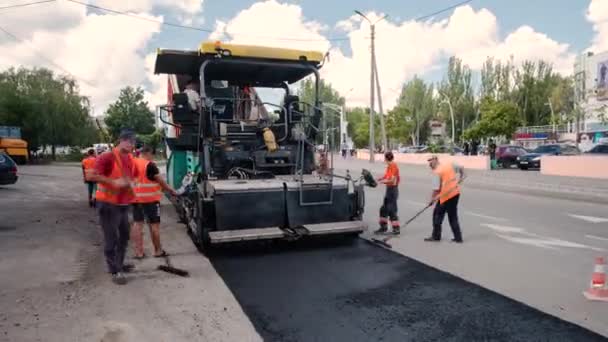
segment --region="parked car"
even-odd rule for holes
[[[517,158],[518,162],[518,167],[523,170],[531,169],[539,169],[541,165],[540,160],[542,156],[553,155],[577,155],[581,153],[579,149],[575,146],[570,145],[554,144],[550,144],[546,145],[542,145],[538,147],[534,150]]]
[[[510,168],[515,165],[518,165],[518,157],[522,156],[528,153],[528,151],[522,147],[513,145],[501,145],[496,148],[496,160],[499,167]]]
[[[5,152],[0,152],[0,185],[5,185],[14,184],[18,181],[17,170],[17,165]]]
[[[585,153],[587,154],[604,154],[608,155],[608,144],[599,144],[595,146],[590,150]]]

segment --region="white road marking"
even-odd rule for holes
[[[489,228],[495,231],[503,233],[525,233],[525,229],[517,227],[504,226],[500,225],[484,223],[485,224],[481,224],[481,226],[484,226]]]
[[[608,238],[596,236],[594,235],[585,235],[585,237],[592,239],[594,239],[604,241],[608,241]]]
[[[486,215],[476,213],[468,211],[464,211],[465,214],[481,218],[493,220],[498,221],[508,221],[507,219],[503,218]]]
[[[527,232],[525,229],[517,227],[504,226],[493,224],[481,224],[484,226],[496,231],[498,236],[509,241],[519,243],[531,245],[538,247],[549,248],[559,247],[574,248],[588,249],[599,252],[604,252],[606,249],[573,242],[552,237],[539,235],[534,233]],[[503,234],[518,234],[528,236],[524,238],[505,235]]]
[[[582,220],[593,223],[601,223],[608,222],[608,218],[597,217],[580,215],[570,214],[568,214],[568,216]]]
[[[547,244],[543,243],[543,240],[541,240],[530,238],[521,238],[509,236],[501,234],[497,234],[497,236],[508,241],[523,244],[532,245],[532,246],[555,250],[556,248]]]

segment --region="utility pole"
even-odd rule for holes
[[[382,140],[383,145],[385,150],[388,150],[388,144],[386,131],[385,127],[384,114],[383,110],[381,90],[378,73],[374,49],[372,49],[372,55],[374,66],[374,71],[377,90],[380,121]]]
[[[377,76],[375,58],[375,24],[386,18],[389,15],[386,15],[372,23],[371,20],[359,11],[355,10],[355,13],[362,17],[370,24],[371,40],[370,71],[370,115],[369,122],[370,120],[369,129],[370,139],[369,143],[370,157],[370,163],[374,163],[375,159],[375,153],[374,110],[374,90],[377,80]],[[384,126],[384,119],[382,116],[382,109],[380,108],[381,118],[381,130],[383,142],[386,149],[386,136]],[[378,83],[378,96],[380,96],[380,89]],[[379,98],[379,103],[381,108],[381,101]]]
[[[374,69],[374,62],[373,58],[375,47],[375,26],[371,24],[371,51],[370,62],[371,66],[370,79],[370,100],[369,123],[369,143],[370,163],[374,163],[375,159],[375,134],[374,105],[374,86],[375,88],[374,80],[375,76]]]

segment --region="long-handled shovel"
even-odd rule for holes
[[[398,235],[393,235],[382,239],[376,238],[372,238],[371,241],[383,247],[387,248],[392,249],[392,247],[388,242],[390,239],[398,237]],[[425,211],[432,206],[433,203],[431,203],[418,212],[411,218],[407,221],[405,223],[403,227],[405,227],[414,220]]]
[[[165,255],[164,257],[166,265],[159,265],[158,268],[160,270],[169,273],[184,277],[188,277],[189,276],[189,272],[185,270],[174,267],[173,267],[171,263],[168,255]]]

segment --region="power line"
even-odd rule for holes
[[[85,79],[79,78],[72,73],[71,72],[44,55],[37,50],[30,44],[25,41],[14,34],[10,32],[1,26],[0,27],[0,31],[10,37],[14,40],[20,43],[28,44],[30,49],[40,58],[44,60],[48,63],[52,65],[76,79],[81,81],[92,87],[96,88],[97,87]]]
[[[85,3],[75,0],[66,0],[68,1],[86,7],[111,13],[125,16],[149,22],[157,23],[166,26],[192,30],[209,33],[213,33],[215,31],[210,29],[167,22],[157,20],[122,11]],[[349,40],[349,37],[318,39],[295,38],[289,37],[278,37],[262,36],[244,33],[229,33],[230,35],[247,36],[259,38],[290,41],[302,41],[306,42],[311,41],[334,41]]]
[[[57,0],[42,0],[44,1],[39,1],[35,2],[25,3],[13,5],[8,6],[0,7],[0,10],[7,9],[23,7],[41,4],[46,3],[54,2]]]
[[[474,0],[467,0],[442,9],[427,15],[422,16],[414,19],[414,21],[418,21],[426,19],[445,12],[449,11],[458,7],[464,5],[473,1]]]

